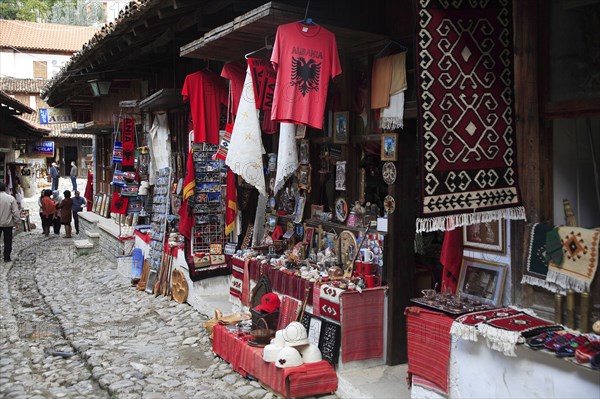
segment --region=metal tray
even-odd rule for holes
[[[450,307],[445,304],[440,303],[436,298],[430,299],[424,297],[420,297],[411,299],[411,301],[417,304],[440,311],[446,313],[457,316],[477,311],[489,310],[496,308],[492,305],[484,304],[465,304],[460,308]]]

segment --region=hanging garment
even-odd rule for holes
[[[265,152],[262,142],[258,111],[255,105],[254,98],[243,95],[240,100],[238,112],[233,129],[226,160],[225,162],[235,174],[239,175],[249,184],[257,188],[260,194],[267,196],[262,157]],[[244,93],[248,92],[252,92],[252,76],[248,67],[244,84]]]
[[[155,185],[156,171],[169,166],[171,147],[169,138],[170,134],[168,125],[167,114],[163,112],[158,112],[155,117],[150,132],[150,139],[151,143],[150,147],[151,155],[151,166],[149,169],[149,181],[150,185]]]
[[[293,122],[310,126],[316,129],[322,129],[329,82],[342,72],[339,60],[336,38],[333,33],[319,25],[313,26],[303,24],[298,21],[278,26],[271,61],[277,72],[276,84],[272,109],[272,120],[283,122]]]
[[[194,136],[193,141],[196,143],[205,142],[213,144],[218,144],[219,136],[219,128],[221,105],[227,106],[227,100],[228,92],[226,86],[226,81],[209,70],[203,70],[187,75],[184,82],[182,93],[184,101],[190,101],[190,111],[192,116]]]
[[[280,131],[277,169],[274,190],[275,195],[283,186],[287,178],[295,172],[299,165],[295,135],[297,125],[289,123],[281,123]]]

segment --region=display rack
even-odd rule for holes
[[[170,209],[169,198],[170,200],[171,172],[170,168],[166,167],[158,171],[158,175],[156,183],[154,187],[154,192],[152,204],[151,225],[151,237],[149,256],[151,269],[157,271],[159,270],[164,249],[167,221]]]
[[[193,145],[193,156],[195,179],[194,202],[194,216],[195,220],[192,249],[194,253],[209,253],[213,244],[217,244],[213,249],[223,248],[226,241],[224,230],[224,222],[226,187],[225,183],[227,168],[222,160],[215,160],[211,157],[216,153],[218,146],[211,144],[201,143]]]

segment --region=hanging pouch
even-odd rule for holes
[[[123,171],[119,170],[114,170],[113,175],[113,179],[111,184],[116,187],[124,187],[126,184],[124,178]]]
[[[121,192],[121,196],[130,197],[138,196],[139,188],[138,184],[136,183],[126,183],[126,185],[122,187]]]
[[[116,164],[121,164],[122,162],[122,153],[123,155],[122,143],[118,141],[115,141],[114,143],[112,159],[112,162]]]

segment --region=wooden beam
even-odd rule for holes
[[[514,43],[515,99],[515,120],[517,155],[517,166],[522,200],[525,207],[528,223],[534,223],[547,220],[552,210],[551,164],[548,154],[552,141],[544,137],[544,131],[540,129],[540,81],[539,38],[543,36],[540,31],[540,12],[538,1],[513,1]],[[511,227],[512,244],[511,265],[520,265],[524,263],[527,252],[524,238],[528,229],[524,222],[512,222]],[[533,303],[535,294],[532,287],[520,284],[522,273],[521,267],[512,267],[513,300],[520,305],[529,307]]]
[[[384,253],[385,261],[385,271],[390,289],[388,299],[387,364],[392,365],[406,363],[408,358],[407,349],[407,324],[404,316],[404,309],[411,305],[410,298],[414,297],[415,265],[414,242],[415,236],[416,214],[417,210],[415,201],[416,191],[415,169],[417,164],[416,152],[416,141],[417,127],[416,120],[406,121],[403,133],[398,135],[398,162],[397,167],[398,173],[396,182],[388,187],[388,192],[395,200],[396,205],[395,212],[388,216],[388,232],[386,236]]]

